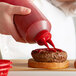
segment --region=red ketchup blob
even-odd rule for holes
[[[39,53],[43,51],[55,52],[59,51],[60,52],[64,51],[62,50],[57,48],[53,48],[47,49],[49,48],[45,48],[41,49],[36,49],[32,51],[37,52]]]

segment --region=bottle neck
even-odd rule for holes
[[[53,47],[55,48],[55,46],[51,39],[51,35],[50,32],[46,31],[48,30],[44,30],[40,32],[36,35],[35,40],[39,45],[44,45],[48,48],[49,48],[48,43]]]

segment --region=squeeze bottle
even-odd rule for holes
[[[31,13],[28,15],[22,15],[24,16],[20,15],[14,15],[13,21],[15,25],[16,29],[18,33],[21,37],[24,41],[25,40],[26,43],[38,43],[40,45],[44,45],[49,48],[48,43],[54,47],[55,47],[51,39],[51,35],[50,32],[51,28],[51,24],[48,20],[42,13],[34,4],[31,0],[0,0],[0,2],[4,2],[14,5],[22,6],[27,7],[31,9]]]

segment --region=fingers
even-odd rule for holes
[[[31,13],[31,9],[26,7],[21,6],[17,6],[6,3],[2,2],[0,2],[0,6],[1,10],[4,9],[4,11],[8,13],[9,14],[18,14],[23,15],[30,14]]]
[[[12,10],[11,14],[18,14],[23,15],[30,14],[31,13],[31,9],[25,7],[19,6],[12,6]]]
[[[6,4],[6,10],[8,13],[9,14],[13,14],[11,15],[15,14],[26,15],[31,13],[31,9],[26,7],[21,6],[17,6],[9,4]]]
[[[7,3],[1,2],[0,5],[1,10],[3,9],[5,9],[3,10],[9,14],[13,14],[11,15],[15,14],[26,15],[31,13],[31,9],[26,7],[13,5]]]

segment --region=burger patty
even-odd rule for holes
[[[38,62],[59,62],[57,63],[63,62],[67,60],[67,53],[66,52],[61,50],[62,49],[57,49],[51,48],[51,50],[47,49],[39,49],[33,50],[31,54],[32,54],[33,59]],[[55,51],[56,51],[56,52],[55,53]],[[61,53],[61,51],[62,51],[62,52]]]

